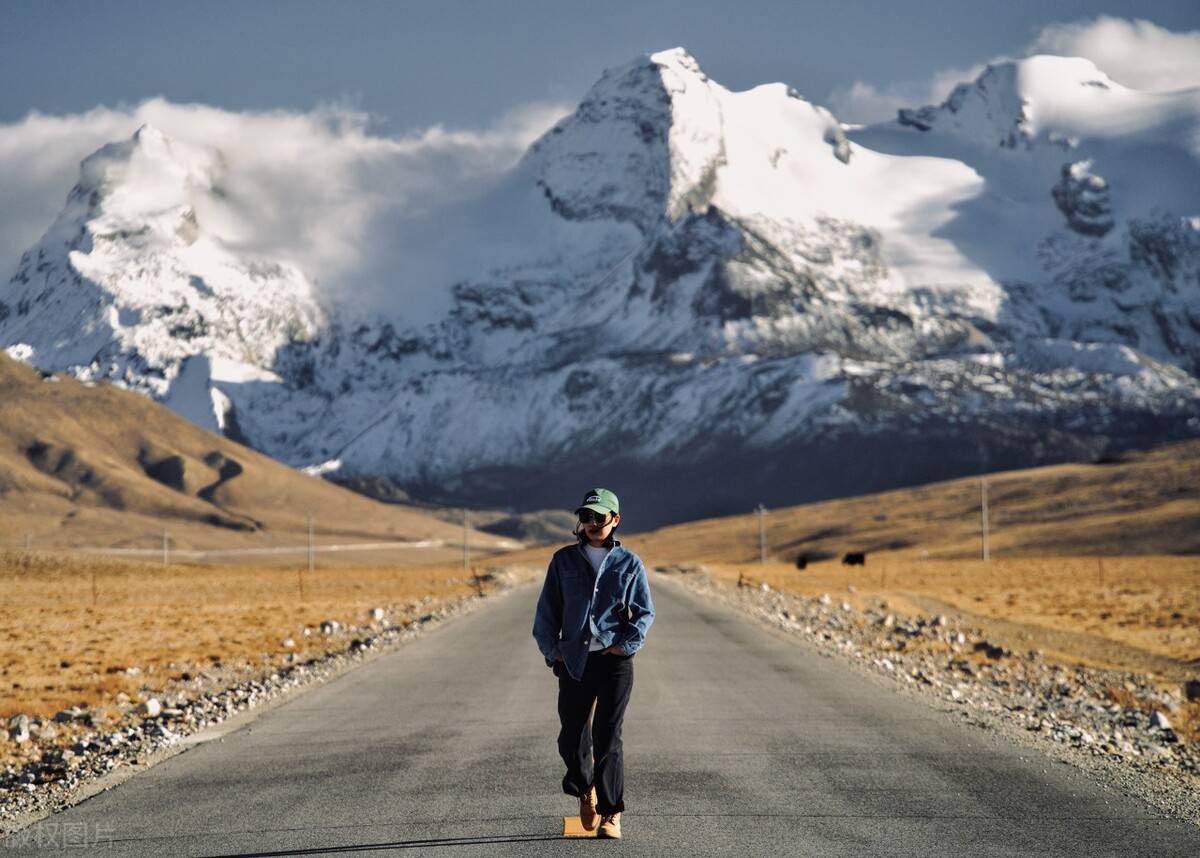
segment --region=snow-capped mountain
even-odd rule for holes
[[[1154,95],[1125,89],[1084,60],[1043,56],[992,67],[938,106],[904,111],[891,123],[852,130],[781,83],[733,93],[707,77],[690,54],[676,48],[606,72],[575,111],[537,141],[504,180],[475,202],[429,252],[486,251],[474,275],[430,287],[448,293],[450,309],[434,324],[409,324],[400,300],[390,321],[366,318],[351,304],[319,304],[303,273],[283,263],[245,258],[217,238],[198,214],[228,190],[220,152],[167,139],[150,127],[89,157],[66,208],[0,296],[0,345],[15,345],[39,366],[115,380],[159,398],[193,420],[223,429],[277,458],[343,479],[386,478],[416,494],[447,500],[532,507],[570,503],[574,486],[609,484],[631,495],[638,525],[898,485],[999,467],[1092,457],[1100,451],[1200,433],[1200,90]]]

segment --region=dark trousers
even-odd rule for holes
[[[603,655],[591,652],[581,681],[572,680],[561,663],[554,669],[559,678],[558,709],[561,727],[558,739],[559,752],[567,767],[562,789],[569,795],[580,796],[594,785],[597,791],[597,808],[600,814],[610,814],[623,811],[624,779],[621,730],[624,714],[633,686],[633,656]]]

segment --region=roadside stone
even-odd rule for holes
[[[26,715],[22,713],[13,716],[9,719],[8,726],[8,733],[10,738],[18,744],[22,744],[30,740],[30,718]]]
[[[141,715],[147,717],[157,717],[162,711],[162,706],[158,698],[150,697],[140,704],[137,711]]]
[[[1000,646],[994,645],[986,641],[980,641],[973,645],[974,652],[982,652],[990,659],[999,659],[1007,655],[1011,655],[1011,652]]]
[[[1172,726],[1166,715],[1162,711],[1155,710],[1152,714],[1150,720],[1150,725],[1153,729],[1162,730],[1171,730]]]

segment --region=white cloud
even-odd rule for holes
[[[1145,20],[1129,20],[1108,16],[1100,16],[1093,20],[1054,24],[1044,28],[1029,46],[1029,53],[1047,53],[1088,58],[1116,81],[1132,88],[1153,91],[1166,91],[1200,86],[1200,30],[1173,32]]]
[[[227,168],[228,203],[204,225],[225,241],[247,252],[292,261],[332,289],[352,288],[363,276],[382,277],[397,251],[377,227],[383,221],[393,225],[471,196],[477,189],[515,163],[529,145],[569,108],[555,104],[530,104],[510,112],[487,128],[470,130],[433,127],[395,138],[371,134],[367,115],[337,105],[306,112],[239,113],[206,106],[153,99],[137,105],[57,117],[34,113],[17,122],[0,126],[0,184],[6,189],[0,200],[0,277],[10,274],[22,252],[36,242],[61,209],[68,192],[78,178],[80,161],[105,143],[126,139],[147,122],[171,138],[218,149]]]
[[[1135,89],[1163,91],[1200,86],[1200,31],[1173,32],[1144,20],[1129,20],[1108,16],[1101,16],[1094,19],[1052,24],[1042,29],[1019,55],[1050,54],[1087,58],[1116,81]],[[881,87],[859,80],[830,94],[829,107],[842,122],[867,123],[893,119],[899,108],[941,103],[957,84],[975,79],[988,64],[981,63],[969,68],[940,70],[927,79],[893,82]],[[987,62],[1003,62],[1012,58],[998,55]]]

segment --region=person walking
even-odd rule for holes
[[[551,559],[535,612],[533,636],[546,662],[558,678],[559,752],[568,770],[561,783],[564,793],[579,798],[581,824],[589,831],[596,830],[599,837],[620,838],[624,796],[624,775],[621,732],[624,715],[633,687],[633,657],[642,647],[655,614],[644,564],[636,554],[622,547],[614,535],[621,520],[618,497],[610,490],[598,488],[589,491],[575,514],[580,518],[574,532],[579,543],[559,549]]]

